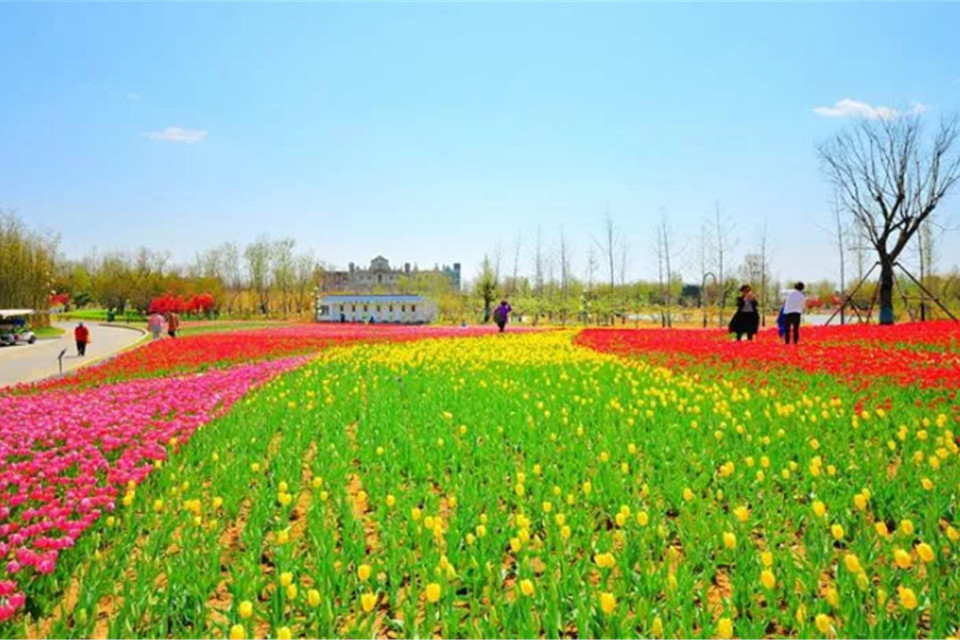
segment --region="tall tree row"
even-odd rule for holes
[[[45,309],[50,295],[56,266],[57,238],[29,230],[15,214],[0,210],[0,278],[0,308],[20,308]]]

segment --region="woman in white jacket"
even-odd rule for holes
[[[803,282],[799,282],[786,295],[783,307],[783,311],[786,330],[784,334],[785,343],[790,344],[792,332],[793,344],[797,344],[799,340],[799,332],[801,316],[805,309],[805,296],[803,292],[805,287]]]

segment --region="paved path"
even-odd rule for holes
[[[116,326],[105,326],[94,323],[87,323],[91,336],[91,343],[87,346],[85,358],[77,357],[73,333],[76,323],[55,323],[55,326],[65,329],[66,333],[59,339],[39,340],[34,345],[23,345],[0,348],[0,387],[19,383],[35,381],[58,374],[57,354],[66,347],[67,353],[63,359],[64,372],[75,369],[114,353],[143,339],[146,334],[138,330]]]

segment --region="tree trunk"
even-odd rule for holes
[[[894,324],[893,304],[894,272],[893,260],[883,255],[880,260],[881,266],[879,289],[879,299],[880,309],[879,320],[881,325],[890,325]]]

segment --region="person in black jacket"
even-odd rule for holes
[[[759,329],[760,320],[757,301],[750,285],[745,284],[740,289],[740,295],[736,301],[736,311],[729,324],[729,332],[736,334],[736,338],[739,342],[745,334],[750,342]]]

